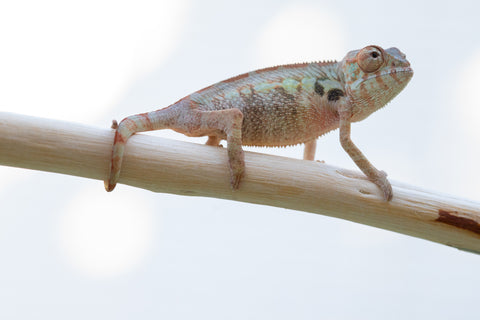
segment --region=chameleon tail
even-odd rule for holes
[[[137,132],[153,130],[153,128],[149,113],[145,113],[128,117],[122,120],[117,127],[116,122],[113,123],[112,128],[116,129],[110,166],[109,179],[105,183],[105,189],[109,192],[114,189],[119,178],[126,142],[133,134]]]
[[[183,99],[178,102],[166,108],[151,112],[136,115],[128,117],[121,121],[118,127],[114,125],[116,130],[113,147],[109,176],[108,181],[105,181],[105,190],[112,191],[119,179],[121,166],[125,148],[128,139],[136,132],[163,129],[172,129],[178,132],[184,133],[190,136],[198,136],[213,135],[211,133],[224,132],[227,139],[227,147],[231,177],[231,185],[233,189],[237,189],[241,180],[244,175],[244,157],[242,147],[242,129],[243,114],[240,110],[235,108],[222,110],[202,111],[188,99]],[[218,143],[219,137],[217,136],[209,141]]]

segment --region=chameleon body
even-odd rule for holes
[[[129,137],[137,132],[161,129],[171,129],[189,136],[208,136],[207,145],[218,146],[221,140],[226,139],[232,188],[237,189],[245,172],[245,166],[242,145],[259,146],[286,146],[305,143],[304,159],[314,160],[316,138],[339,127],[341,145],[367,177],[381,189],[386,200],[392,199],[392,189],[384,172],[376,169],[353,143],[350,137],[350,124],[364,119],[377,110],[383,107],[405,87],[414,74],[404,54],[396,48],[384,49],[377,46],[368,46],[360,50],[351,51],[340,61],[304,63],[285,65],[267,68],[243,74],[212,85],[196,92],[163,109],[128,117],[112,127],[116,130],[113,148],[109,180],[105,182],[106,191],[112,191],[118,181],[125,145]]]

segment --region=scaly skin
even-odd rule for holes
[[[377,46],[369,46],[362,49],[349,52],[341,62],[319,62],[285,65],[263,69],[240,75],[218,83],[191,94],[166,108],[125,118],[119,125],[113,127],[116,131],[112,155],[110,176],[105,185],[107,191],[112,191],[118,181],[125,145],[129,137],[137,132],[162,129],[171,129],[189,136],[208,136],[207,145],[218,145],[221,140],[226,139],[232,185],[233,189],[237,189],[245,171],[244,157],[241,145],[260,146],[285,146],[305,143],[304,159],[314,160],[316,138],[339,127],[341,145],[367,177],[382,190],[387,201],[392,198],[392,189],[384,172],[376,169],[353,143],[350,137],[350,123],[362,120],[385,105],[403,89],[414,74],[404,54],[395,48],[385,50]]]

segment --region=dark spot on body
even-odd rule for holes
[[[474,232],[480,235],[480,224],[476,221],[472,219],[459,216],[458,212],[454,211],[450,212],[445,210],[439,209],[439,216],[436,221],[451,225],[460,228]]]
[[[324,88],[321,84],[318,78],[315,83],[314,88],[315,93],[319,94],[317,95],[323,96],[324,94]]]
[[[340,89],[334,88],[336,89],[330,89],[328,92],[328,101],[336,101],[340,99],[340,97],[342,97],[344,96],[344,92]]]

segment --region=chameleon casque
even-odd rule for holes
[[[396,48],[383,49],[378,46],[368,46],[360,50],[350,51],[340,63],[335,61],[291,64],[267,68],[239,75],[200,90],[163,109],[131,116],[112,126],[116,130],[113,147],[109,180],[105,182],[106,191],[112,191],[118,181],[126,142],[130,136],[137,132],[162,129],[172,129],[191,137],[208,136],[207,145],[218,146],[221,140],[226,139],[232,188],[237,189],[245,171],[244,154],[241,146],[287,146],[305,143],[304,159],[314,160],[317,137],[338,128],[342,147],[366,176],[382,190],[386,201],[392,199],[392,188],[384,172],[376,169],[350,139],[350,123],[362,120],[384,106],[404,88],[413,76],[413,71],[404,54]]]

